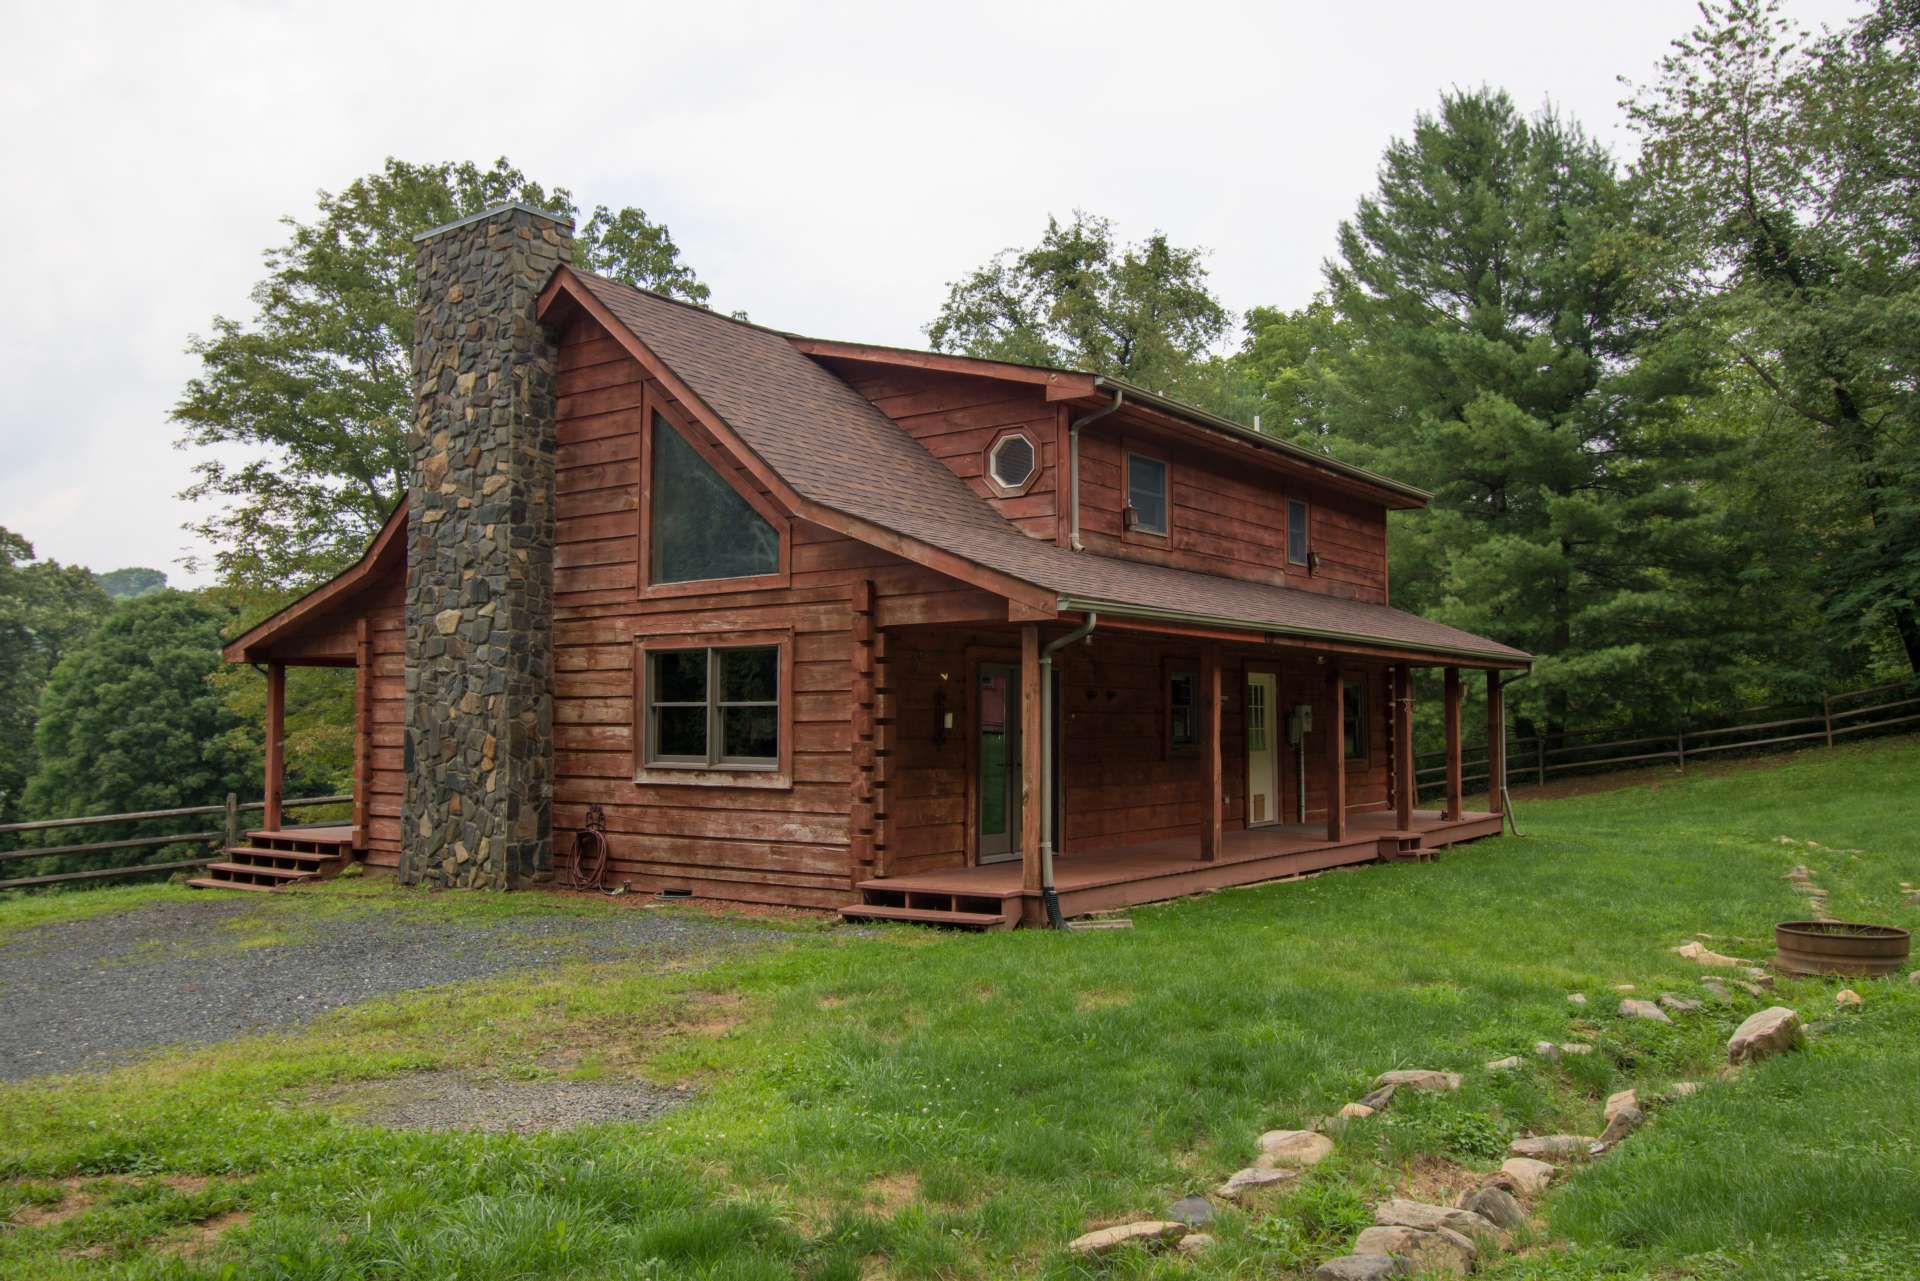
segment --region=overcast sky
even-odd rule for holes
[[[419,162],[508,156],[538,182],[570,186],[582,204],[637,205],[669,229],[722,310],[746,309],[756,321],[825,336],[917,346],[949,283],[1002,248],[1035,242],[1048,216],[1082,208],[1112,217],[1128,239],[1162,229],[1178,243],[1210,247],[1214,286],[1230,307],[1301,305],[1313,295],[1338,222],[1372,183],[1381,148],[1451,86],[1503,85],[1529,110],[1551,98],[1625,156],[1617,76],[1642,79],[1695,15],[1690,0],[1383,0],[1338,4],[796,4],[382,3],[88,4],[0,0],[8,41],[0,223],[10,304],[0,311],[0,524],[28,536],[40,554],[100,569],[151,564],[181,584],[191,456],[176,449],[168,412],[194,368],[183,347],[216,313],[241,317],[282,214],[310,215],[315,189],[336,190],[392,155]],[[1790,11],[1806,23],[1842,21],[1858,7],[1847,0],[1792,0]]]

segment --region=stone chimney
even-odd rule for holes
[[[401,880],[441,886],[515,888],[550,873],[552,865],[552,562],[555,482],[554,343],[533,314],[540,291],[571,254],[572,225],[545,211],[514,203],[417,235],[412,463],[407,540],[405,799]]]

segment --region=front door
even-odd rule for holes
[[[1245,720],[1248,770],[1247,805],[1247,823],[1249,827],[1277,822],[1280,816],[1278,806],[1277,685],[1275,676],[1270,673],[1250,673],[1248,677]]]
[[[1018,668],[1009,664],[983,663],[978,668],[976,695],[976,729],[977,862],[988,863],[1018,859],[1021,821],[1021,757]]]

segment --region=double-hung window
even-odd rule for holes
[[[1308,515],[1308,504],[1302,500],[1295,499],[1288,502],[1287,517],[1287,536],[1288,558],[1290,563],[1303,566],[1309,564]]]
[[[1343,731],[1345,755],[1348,760],[1365,760],[1368,756],[1368,744],[1367,685],[1364,679],[1349,679],[1343,682]]]
[[[1126,529],[1133,532],[1165,537],[1169,530],[1168,469],[1164,461],[1129,452],[1125,460],[1127,499]]]

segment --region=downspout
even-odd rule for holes
[[[1053,656],[1058,652],[1089,637],[1097,625],[1098,615],[1090,611],[1078,627],[1044,646],[1040,654],[1042,791],[1041,798],[1041,867],[1042,889],[1050,929],[1064,929],[1054,877],[1052,832],[1053,824],[1054,734],[1053,730],[1054,682]]]
[[[1080,537],[1080,435],[1082,428],[1119,410],[1123,405],[1125,389],[1116,389],[1111,405],[1089,413],[1069,425],[1069,463],[1072,479],[1070,502],[1070,525],[1069,548],[1076,552],[1084,550]]]

